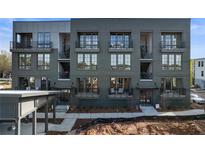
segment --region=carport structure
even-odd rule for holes
[[[57,91],[29,91],[9,90],[2,90],[4,91],[0,91],[0,121],[15,121],[16,127],[15,135],[20,135],[21,133],[21,119],[26,117],[27,116],[32,113],[32,134],[36,136],[37,116],[36,118],[37,109],[38,109],[44,106],[45,110],[45,131],[47,134],[48,130],[48,108],[49,104],[53,104],[53,120],[55,121],[56,116],[55,112],[56,100],[57,102],[56,96],[61,92]]]

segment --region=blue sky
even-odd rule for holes
[[[191,56],[192,58],[196,58],[205,57],[205,55],[203,54],[205,51],[205,18],[193,18],[195,19],[191,19]],[[48,20],[46,21],[53,20],[70,20],[67,18],[1,18],[0,21],[0,50],[5,50],[9,51],[9,41],[13,40],[12,39],[12,22],[15,21],[35,21]]]

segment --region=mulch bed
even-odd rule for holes
[[[48,121],[48,123],[58,124],[61,124],[62,123],[64,119],[62,118],[56,118],[56,119],[55,123],[54,123],[53,118],[49,118]],[[26,119],[25,118],[21,120],[22,122],[27,123],[32,122],[32,118]],[[37,118],[37,122],[40,123],[45,123],[45,118]]]
[[[140,109],[132,108],[118,108],[102,107],[70,107],[68,111],[66,112],[69,113],[106,113],[121,112],[141,112]]]
[[[181,135],[194,135],[205,134],[205,115],[201,115],[199,116],[174,116],[156,117],[158,116],[150,117],[145,117],[127,118],[115,119],[117,118],[109,119],[77,119],[77,120],[72,130],[75,130],[75,134],[86,135],[144,135],[144,134],[148,135],[152,134],[153,135],[163,135],[167,134],[168,135],[172,134]]]
[[[55,131],[48,131],[46,135],[67,135],[68,132],[64,131],[63,132]]]

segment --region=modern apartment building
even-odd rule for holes
[[[10,44],[10,50],[12,53],[12,75],[13,83],[12,85],[13,89],[49,89],[53,87],[58,88],[69,88],[70,70],[70,21],[51,21],[29,22],[15,21],[13,24],[13,40]]]
[[[189,106],[190,92],[189,88],[190,76],[189,60],[190,58],[190,19],[71,19],[71,21],[59,22],[14,22],[13,42],[11,44],[11,50],[13,54],[13,86],[19,88],[31,87],[37,89],[44,87],[48,87],[71,88],[72,96],[72,105],[85,106],[110,106],[115,107],[120,106],[129,107],[133,107],[137,104],[155,105],[158,104],[162,106],[171,107]],[[29,83],[23,86],[25,81]],[[69,51],[68,56],[66,51]]]
[[[195,82],[194,84],[198,86],[202,89],[205,89],[205,73],[204,75],[205,71],[205,65],[204,67],[205,63],[205,58],[200,58],[198,59],[194,59],[194,78]]]

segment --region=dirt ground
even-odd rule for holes
[[[159,119],[155,118],[157,119],[153,119],[147,120],[148,119],[126,121],[122,122],[113,122],[99,123],[92,125],[85,129],[79,131],[75,131],[79,133],[75,134],[84,135],[200,135],[205,134],[205,120],[203,119],[195,120],[179,118],[173,119]]]

